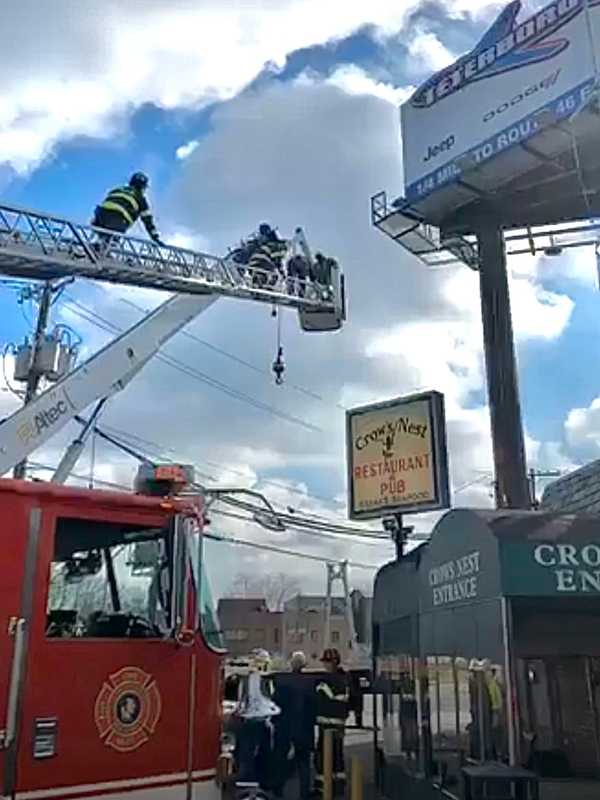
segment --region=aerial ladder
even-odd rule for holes
[[[256,301],[275,307],[288,307],[297,309],[302,330],[310,333],[339,330],[346,318],[343,276],[336,263],[332,264],[330,285],[326,286],[307,280],[290,279],[284,274],[271,276],[268,283],[250,267],[238,268],[232,260],[118,234],[101,238],[97,229],[54,216],[11,206],[0,205],[0,273],[14,278],[41,281],[82,278],[167,291],[173,294],[154,310],[0,424],[0,476],[39,447],[88,407],[97,403],[82,432],[67,450],[53,477],[54,482],[64,482],[77,460],[106,400],[124,388],[167,341],[221,297]],[[299,254],[310,260],[310,251],[302,230],[298,228],[288,246],[288,259]]]

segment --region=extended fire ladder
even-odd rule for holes
[[[47,215],[7,206],[0,206],[0,274],[31,280],[55,280],[78,277],[169,291],[175,293],[142,319],[0,424],[0,475],[24,459],[88,406],[97,403],[84,431],[72,444],[60,464],[54,479],[62,482],[68,475],[80,453],[105,400],[124,388],[170,338],[222,296],[296,308],[304,331],[334,331],[341,327],[345,318],[343,278],[335,262],[331,262],[331,282],[325,285],[283,274],[237,265],[231,260],[117,234],[109,236],[97,229]],[[301,229],[297,229],[288,249],[288,259],[298,254],[311,261],[310,251]]]
[[[299,312],[301,325],[304,331],[336,330],[341,327],[344,315],[343,278],[336,264],[332,264],[331,286],[322,286],[308,280],[289,279],[281,275],[267,277],[261,270],[236,265],[232,260],[116,233],[108,238],[93,227],[72,222],[56,216],[11,206],[0,205],[0,274],[24,279],[43,280],[77,277],[186,294],[214,294],[296,308]],[[298,227],[290,244],[290,254],[310,255],[302,230]]]

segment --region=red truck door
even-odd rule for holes
[[[39,540],[41,515],[39,509],[30,508],[25,502],[10,508],[8,514],[0,505],[0,523],[5,539],[5,546],[3,550],[0,586],[0,796],[7,795],[14,784],[17,751],[16,746],[17,727],[19,719],[19,699],[26,653],[28,625],[32,610],[32,597],[31,588],[34,582],[37,559],[37,548]]]
[[[43,511],[37,563],[38,573],[32,599],[33,609],[22,700],[21,724],[12,790],[31,798],[99,796],[153,798],[184,798],[192,783],[191,713],[193,648],[180,645],[172,634],[186,604],[176,583],[183,573],[177,525],[169,525],[167,512],[158,513],[158,502],[154,512],[76,506],[52,507]]]

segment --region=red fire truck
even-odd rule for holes
[[[202,578],[201,517],[190,501],[66,487],[49,483],[0,480],[0,528],[4,542],[0,586],[0,797],[22,799],[104,797],[145,799],[190,798],[212,800],[219,792],[215,779],[219,749],[221,690],[221,653],[206,583]]]

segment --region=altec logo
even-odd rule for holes
[[[513,0],[504,10],[473,51],[456,62],[451,66],[437,73],[418,89],[410,100],[411,105],[418,108],[427,108],[462,88],[470,83],[553,58],[566,49],[570,43],[568,38],[563,37],[548,39],[585,9],[586,5],[590,8],[600,4],[600,0],[558,0],[552,3],[522,23],[516,23],[521,9],[521,0]]]
[[[23,423],[17,430],[17,435],[24,444],[39,437],[43,431],[54,426],[69,410],[69,406],[65,400],[59,400],[56,402],[51,398],[51,404],[46,408],[36,413],[32,419]]]

